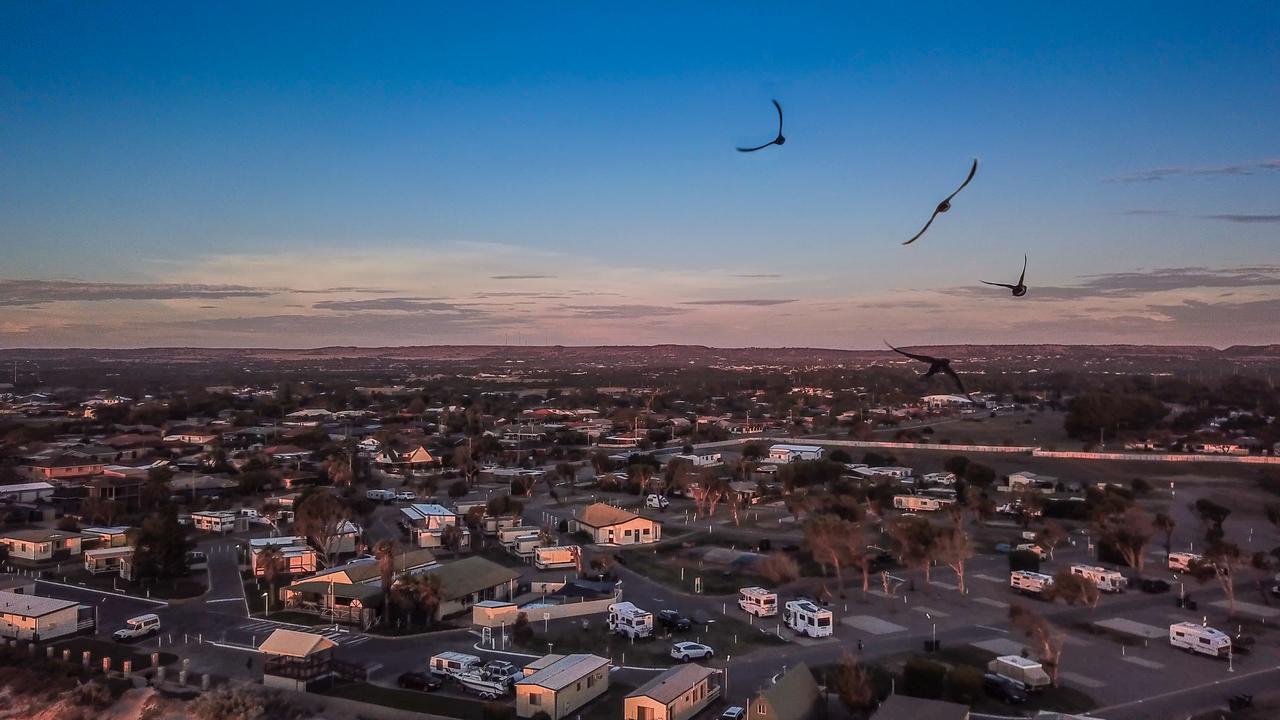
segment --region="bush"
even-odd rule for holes
[[[516,716],[516,711],[514,707],[500,702],[488,702],[483,705],[482,712],[482,720],[515,720]],[[545,716],[545,712],[540,713]]]
[[[829,453],[827,457],[831,461],[844,464],[848,464],[853,462],[852,456],[845,450],[841,448],[837,448]]]
[[[551,716],[545,711],[540,710],[531,716],[530,720],[551,720]]]
[[[575,530],[571,535],[571,537],[580,544],[588,544],[594,541],[592,536],[587,530]]]
[[[1040,558],[1035,552],[1028,550],[1016,550],[1009,553],[1009,567],[1011,571],[1019,570],[1035,572],[1039,572],[1040,568]]]
[[[564,533],[568,532],[568,520],[560,520],[557,525],[557,532]]]
[[[911,659],[905,664],[903,672],[903,693],[910,696],[932,699],[938,699],[942,697],[946,687],[947,667],[941,664],[925,658],[916,657]]]
[[[465,480],[457,480],[449,486],[447,491],[449,496],[456,499],[464,496],[469,492],[469,488]]]
[[[971,704],[984,695],[984,674],[982,670],[970,665],[958,665],[949,672],[946,680],[948,697],[953,701],[965,704]]]

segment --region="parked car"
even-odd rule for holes
[[[656,618],[661,625],[670,630],[681,632],[686,632],[691,629],[692,625],[691,621],[675,610],[669,609],[664,609],[657,613]]]
[[[669,506],[669,500],[664,496],[656,494],[649,494],[645,500],[645,506],[648,508],[654,508],[664,510]]]
[[[1171,585],[1166,581],[1159,579],[1152,578],[1142,579],[1139,585],[1141,591],[1150,594],[1159,594],[1169,592]]]
[[[730,706],[723,711],[719,717],[722,720],[742,720],[745,716],[745,709],[740,706]]]
[[[431,692],[438,690],[443,686],[443,679],[430,673],[418,672],[404,672],[397,679],[397,684],[400,688]]]
[[[401,490],[395,494],[396,500],[413,502],[418,498],[415,492],[408,490]]]
[[[503,660],[492,660],[487,662],[482,666],[481,672],[483,676],[493,679],[501,679],[513,683],[524,676],[522,670],[511,662]]]
[[[1273,585],[1270,590],[1271,594],[1275,597],[1280,598],[1280,585]]]
[[[683,662],[688,662],[694,659],[701,659],[714,657],[714,651],[710,646],[694,642],[680,642],[672,645],[670,656]]]
[[[115,631],[112,637],[118,641],[142,638],[159,632],[161,625],[159,617],[154,614],[145,614],[125,620],[125,627]]]
[[[984,673],[984,688],[988,694],[1007,704],[1019,704],[1027,701],[1028,697],[1027,691],[1017,683],[1009,679],[994,673]]]

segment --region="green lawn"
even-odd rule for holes
[[[432,714],[465,720],[481,720],[484,702],[440,694],[390,688],[364,683],[349,683],[338,685],[330,689],[318,691],[322,694],[413,712]]]
[[[608,657],[617,665],[649,667],[664,667],[677,663],[669,654],[672,643],[682,641],[695,641],[710,645],[715,651],[718,658],[743,655],[764,648],[784,645],[786,641],[758,626],[754,627],[732,618],[720,617],[707,624],[696,623],[691,631],[668,636],[665,630],[659,628],[654,638],[634,641],[607,631],[603,622],[594,622],[585,630],[578,623],[564,622],[553,625],[544,633],[542,623],[534,622],[529,626],[534,629],[534,638],[516,646],[529,652],[548,653],[548,642],[556,653],[589,652]]]

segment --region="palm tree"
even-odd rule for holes
[[[268,584],[269,590],[268,599],[264,611],[264,615],[270,612],[270,599],[276,595],[276,585],[281,575],[285,574],[286,570],[285,557],[279,546],[272,545],[266,547],[258,553],[255,565],[257,570]]]
[[[428,626],[434,621],[435,613],[441,602],[441,580],[433,573],[419,573],[413,574],[405,573],[396,580],[394,591],[397,604],[409,610],[417,609],[423,611]]]
[[[395,558],[398,545],[394,539],[381,540],[375,545],[374,552],[380,572],[381,587],[383,595],[383,604],[384,622],[389,619],[390,598],[393,584],[395,580]]]

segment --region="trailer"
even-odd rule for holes
[[[778,611],[778,598],[777,593],[761,587],[740,588],[738,603],[739,607],[749,614],[759,617],[768,617],[775,616]]]
[[[651,637],[654,631],[654,617],[651,613],[640,608],[629,602],[618,602],[610,605],[608,609],[607,623],[610,631],[632,639],[641,639]]]
[[[1010,585],[1014,590],[1026,595],[1041,597],[1048,591],[1052,589],[1054,583],[1052,575],[1029,571],[1017,570],[1010,573]]]
[[[834,631],[833,615],[831,611],[821,607],[806,598],[787,602],[784,608],[784,622],[794,633],[814,638],[832,636]]]
[[[1084,577],[1093,581],[1100,591],[1116,593],[1123,592],[1128,583],[1126,579],[1120,572],[1096,566],[1074,564],[1069,568],[1072,574]]]
[[[396,492],[388,489],[370,489],[366,491],[366,499],[378,502],[388,502],[396,499]]]
[[[1172,646],[1194,653],[1199,653],[1216,657],[1227,657],[1231,654],[1232,646],[1231,638],[1225,633],[1216,629],[1189,622],[1183,622],[1170,625],[1169,632],[1169,641]]]
[[[481,658],[473,655],[458,652],[448,651],[433,655],[429,661],[429,669],[431,673],[436,675],[455,678],[464,673],[478,670],[482,664]]]
[[[487,674],[478,669],[465,671],[453,677],[456,682],[466,691],[487,700],[494,700],[504,696],[510,691],[511,685],[509,678],[498,677]]]
[[[931,512],[941,510],[953,504],[954,500],[943,498],[918,495],[896,495],[893,499],[893,504],[896,509],[910,511],[920,511]]]
[[[1204,559],[1201,555],[1188,552],[1176,552],[1168,554],[1167,567],[1171,570],[1185,573],[1191,571],[1192,565]]]
[[[1013,682],[1029,692],[1039,690],[1051,684],[1050,676],[1044,671],[1042,664],[1033,660],[1016,655],[1004,655],[991,660],[988,665],[988,671]]]

